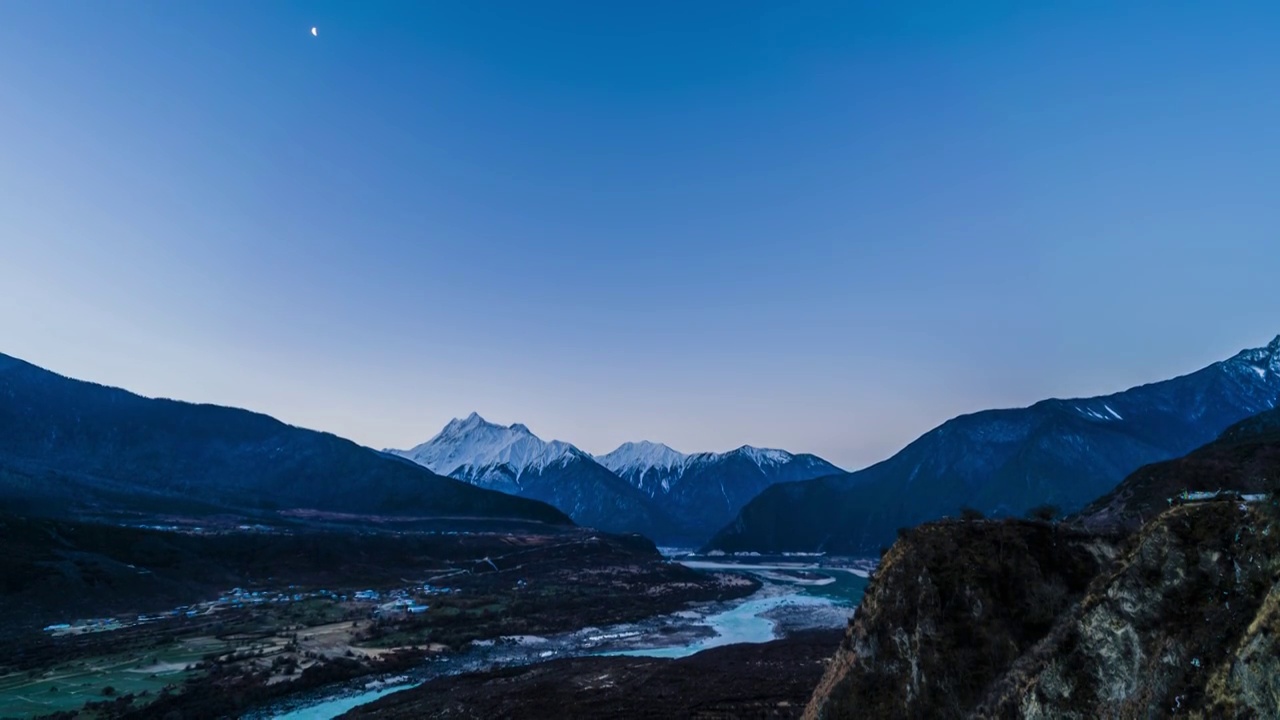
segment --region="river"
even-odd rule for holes
[[[718,558],[687,557],[677,560],[697,570],[737,570],[755,575],[764,584],[753,596],[729,602],[714,603],[633,623],[603,627],[587,627],[573,632],[547,636],[522,636],[475,643],[467,650],[438,658],[403,676],[378,680],[359,686],[344,686],[325,695],[298,701],[258,717],[280,720],[327,720],[396,691],[411,687],[434,678],[501,667],[527,664],[558,658],[591,655],[624,655],[678,658],[727,644],[767,642],[805,628],[843,627],[866,587],[868,564],[833,566],[804,562],[756,560],[740,563]]]

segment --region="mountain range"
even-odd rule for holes
[[[326,433],[296,428],[262,414],[234,408],[147,398],[119,389],[71,379],[0,353],[0,508],[32,515],[143,521],[160,517],[285,519],[322,515],[410,519],[420,523],[529,522],[569,524],[568,517],[548,505],[476,487]]]
[[[297,428],[247,410],[141,397],[120,389],[70,379],[0,354],[0,507],[38,514],[111,519],[166,516],[279,518],[316,514],[431,520],[489,519],[582,524],[608,531],[640,532],[663,544],[703,544],[720,550],[799,551],[869,554],[891,541],[898,529],[972,508],[994,516],[1017,515],[1046,502],[1073,513],[1142,465],[1181,456],[1248,416],[1275,407],[1280,399],[1280,336],[1266,347],[1251,349],[1187,375],[1105,396],[1072,400],[1050,399],[1025,408],[985,411],[955,418],[927,433],[888,460],[850,474],[815,456],[745,446],[725,453],[684,454],[657,442],[633,442],[596,457],[566,442],[541,440],[524,425],[497,426],[475,414],[452,421],[432,439],[407,451],[375,451],[329,434]]]
[[[639,532],[654,538],[670,538],[675,530],[669,517],[647,497],[597,462],[591,455],[567,443],[543,441],[521,424],[506,426],[492,424],[473,412],[466,418],[452,420],[433,438],[409,450],[388,450],[384,452],[408,459],[434,472],[461,480],[476,486],[542,501],[560,509],[580,524],[616,532]]]
[[[844,472],[840,468],[814,455],[745,446],[723,453],[704,452],[686,455],[660,443],[644,441],[625,443],[614,451],[597,457],[597,461],[656,502],[674,517],[680,527],[707,529],[705,537],[731,520],[744,505],[765,489],[777,483],[810,479]]]
[[[743,507],[738,516],[714,537],[708,547],[728,551],[825,551],[850,554],[871,554],[892,542],[897,529],[960,513],[966,506],[991,515],[1017,515],[1044,503],[1072,512],[1111,490],[1130,473],[1144,465],[1181,456],[1215,438],[1231,424],[1276,406],[1280,396],[1280,340],[1279,336],[1266,347],[1246,350],[1191,374],[1105,396],[1074,400],[1050,399],[1025,408],[986,411],[957,417],[923,435],[891,458],[860,471],[770,487]]]
[[[660,542],[676,544],[700,544],[731,519],[745,503],[775,482],[808,479],[842,471],[816,456],[745,446],[729,452],[686,455],[661,444],[650,442],[625,443],[612,452],[596,457],[564,441],[543,441],[522,424],[497,425],[474,413],[465,418],[452,420],[433,438],[408,450],[388,449],[387,453],[412,460],[435,472],[483,487],[548,502],[581,524],[613,531],[641,532]]]

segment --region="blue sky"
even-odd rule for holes
[[[1275,291],[1280,258],[1280,6],[1272,2],[871,2],[432,2],[428,3],[0,2],[0,350],[61,372],[154,395],[245,406],[379,447],[413,445],[470,410],[602,453],[626,439],[658,439],[686,452],[751,443],[819,453],[850,468],[880,459],[953,414],[1065,395],[1098,394],[1192,370],[1280,333]]]

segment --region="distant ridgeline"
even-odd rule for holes
[[[269,417],[240,409],[145,398],[120,389],[69,379],[8,356],[0,354],[0,510],[30,515],[139,521],[157,517],[238,517],[261,518],[358,516],[364,519],[411,518],[424,522],[569,523],[567,516],[545,504],[471,486],[329,434],[292,427]]]
[[[626,443],[611,453],[595,457],[563,441],[543,441],[522,424],[494,425],[474,413],[464,419],[453,419],[437,436],[409,450],[389,450],[385,452],[410,459],[436,472],[480,486],[546,502],[569,514],[579,524],[614,531],[640,532],[663,544],[700,546],[752,498],[774,483],[809,479],[842,472],[839,468],[815,456],[745,446],[729,452],[685,455],[657,442]]]
[[[1022,409],[993,410],[957,417],[926,434],[886,461],[853,473],[770,487],[753,500],[710,542],[709,548],[730,551],[820,551],[871,555],[893,542],[898,529],[957,514],[966,506],[996,516],[1020,515],[1037,505],[1052,504],[1070,513],[1114,488],[1128,474],[1146,464],[1178,457],[1212,440],[1231,424],[1276,406],[1280,396],[1280,337],[1264,348],[1248,350],[1191,374],[1106,396],[1072,400],[1050,399]]]

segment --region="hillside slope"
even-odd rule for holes
[[[987,411],[955,418],[926,434],[889,459],[856,473],[770,487],[745,506],[739,515],[710,542],[709,548],[730,551],[825,551],[850,554],[871,554],[891,542],[897,529],[956,514],[967,505],[993,515],[1018,515],[1035,506],[1049,502],[1070,513],[1110,490],[1138,467],[1183,455],[1212,440],[1231,424],[1276,406],[1280,398],[1280,336],[1266,347],[1247,351],[1188,375],[1102,397],[1074,400],[1047,400],[1023,409]]]
[[[122,390],[66,378],[5,355],[0,355],[0,507],[40,515],[146,518],[160,515],[277,517],[280,512],[300,509],[387,516],[508,518],[553,523],[569,523],[565,515],[544,504],[476,488],[331,435],[290,426],[269,417],[241,409],[146,398]]]

